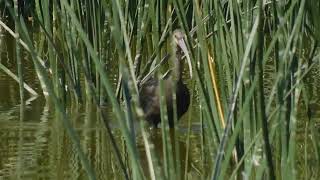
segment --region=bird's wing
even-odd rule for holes
[[[146,115],[147,115],[152,112],[154,112],[158,109],[156,108],[160,109],[159,104],[158,85],[158,81],[155,79],[150,79],[142,85],[141,86],[139,90],[140,100],[141,105]]]

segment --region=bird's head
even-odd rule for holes
[[[182,51],[185,56],[185,57],[187,61],[188,66],[190,74],[190,77],[192,77],[192,68],[191,61],[187,48],[185,41],[184,42],[185,35],[181,30],[177,29],[173,32],[173,37],[174,41],[177,46],[177,51]],[[178,58],[177,60],[182,60],[182,56],[181,55],[180,59]]]

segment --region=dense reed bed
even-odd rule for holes
[[[107,1],[87,0],[69,1],[65,0],[51,1],[35,0],[31,12],[26,17],[18,7],[18,1],[1,1],[15,24],[11,28],[1,19],[0,26],[16,38],[16,53],[18,68],[18,74],[11,77],[19,77],[21,103],[30,94],[37,94],[23,82],[22,62],[20,58],[21,49],[29,52],[42,88],[42,94],[55,105],[55,109],[74,144],[89,179],[96,179],[95,173],[82,148],[77,134],[70,122],[69,116],[65,109],[72,104],[90,104],[97,107],[113,149],[113,154],[124,179],[188,179],[188,161],[182,161],[179,152],[179,145],[175,132],[180,130],[178,125],[171,130],[168,125],[166,104],[161,98],[161,139],[163,143],[161,157],[150,139],[150,127],[145,121],[139,101],[138,83],[152,75],[160,77],[166,72],[173,54],[171,35],[175,29],[180,29],[186,34],[185,39],[192,62],[193,78],[187,82],[192,96],[191,107],[184,120],[188,127],[188,132],[185,140],[188,148],[193,124],[200,124],[201,147],[200,160],[201,166],[198,170],[198,179],[285,179],[316,178],[320,173],[307,163],[310,156],[319,168],[320,143],[316,141],[319,136],[315,121],[305,121],[300,117],[311,114],[309,86],[305,81],[311,69],[318,67],[320,58],[319,43],[320,37],[319,0],[255,1],[214,0],[200,1],[176,0],[160,1]],[[111,127],[101,106],[106,103],[111,105],[118,124],[117,129]],[[115,130],[119,130],[124,143],[119,143],[113,135]],[[137,143],[139,135],[146,154],[139,153]],[[166,94],[161,80],[160,80],[160,94]],[[114,83],[114,74],[109,72],[117,72],[118,81]],[[305,147],[304,153],[297,151],[300,146]],[[148,164],[142,163],[142,157],[146,157]],[[305,129],[302,133],[297,133],[299,128]],[[35,30],[41,32],[33,36]],[[194,118],[193,114],[198,114],[198,118]]]

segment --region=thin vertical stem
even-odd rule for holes
[[[267,120],[265,106],[264,92],[263,77],[263,59],[264,37],[264,33],[263,24],[264,20],[263,7],[263,0],[259,0],[259,16],[258,35],[257,33],[258,39],[258,43],[257,56],[258,67],[257,71],[258,81],[257,93],[258,103],[257,101],[258,111],[257,115],[259,120],[261,120],[262,130],[264,142],[265,152],[267,160],[267,164],[269,169],[269,173],[270,179],[275,179],[274,166],[273,166],[271,149],[269,137],[268,125]]]
[[[24,87],[23,78],[22,65],[20,53],[20,45],[19,41],[20,37],[19,30],[19,23],[18,19],[19,19],[18,5],[18,1],[16,0],[14,2],[15,21],[15,37],[16,53],[16,57],[17,67],[19,80],[19,84],[20,100],[22,106],[24,103]]]

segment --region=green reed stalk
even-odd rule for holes
[[[257,117],[261,122],[262,129],[263,135],[265,152],[267,161],[267,163],[269,170],[269,178],[271,179],[275,179],[274,165],[273,164],[271,148],[270,144],[268,126],[266,114],[265,103],[264,95],[263,76],[263,69],[262,62],[263,64],[264,40],[264,31],[263,27],[264,17],[262,9],[263,1],[261,0],[258,4],[258,13],[259,21],[257,38],[258,40],[257,55],[257,59],[258,67],[256,71],[256,76],[258,76],[257,97]]]
[[[32,59],[36,70],[43,80],[43,84],[46,88],[52,99],[57,110],[58,114],[61,118],[62,122],[66,129],[77,150],[80,159],[83,164],[84,168],[88,174],[88,177],[93,180],[97,178],[87,158],[81,148],[81,147],[78,134],[76,132],[72,126],[68,117],[65,111],[65,108],[56,95],[55,91],[54,93],[54,88],[44,68],[40,63],[38,59],[39,59],[39,56],[38,56],[36,51],[35,51],[27,29],[23,19],[20,18],[20,25],[23,33],[23,37],[26,41],[27,45],[31,51]]]
[[[258,16],[255,20],[253,27],[251,31],[248,43],[246,46],[246,48],[243,59],[241,65],[240,71],[238,76],[238,80],[235,87],[234,92],[233,92],[229,108],[228,116],[226,124],[226,127],[223,134],[220,145],[218,150],[214,171],[212,178],[212,179],[216,179],[219,177],[220,173],[221,164],[222,158],[224,154],[225,145],[226,145],[229,133],[230,132],[233,118],[233,113],[235,109],[237,96],[240,88],[242,76],[243,76],[246,64],[248,60],[248,56],[256,33],[259,21]]]
[[[112,89],[109,81],[105,72],[104,67],[99,60],[90,42],[82,28],[80,23],[69,5],[64,1],[62,1],[62,4],[68,13],[71,19],[71,23],[75,26],[77,32],[78,32],[81,39],[85,45],[88,50],[89,54],[97,68],[98,73],[99,72],[102,82],[103,85],[109,97],[111,103],[114,108],[115,112],[115,114],[119,122],[121,132],[126,140],[126,145],[128,146],[128,150],[131,158],[133,159],[132,163],[135,163],[133,167],[139,178],[143,177],[141,168],[139,163],[137,151],[136,147],[131,140],[130,134],[127,125],[126,127],[125,119],[116,98]],[[122,58],[120,56],[120,63]]]
[[[22,107],[24,103],[24,95],[23,80],[22,65],[20,51],[20,46],[19,41],[20,37],[19,35],[20,33],[18,21],[19,17],[18,8],[18,4],[17,0],[15,0],[14,3],[15,22],[15,30],[16,34],[15,38],[16,50],[16,58],[17,66],[19,81],[19,88],[20,100]]]
[[[92,97],[94,97],[94,99],[93,99],[96,104],[96,108],[97,107],[102,118],[102,120],[106,128],[108,134],[111,141],[112,146],[116,155],[116,157],[124,175],[125,179],[129,179],[129,176],[123,161],[121,157],[120,151],[115,138],[113,134],[112,135],[112,130],[108,122],[107,121],[106,114],[104,113],[103,112],[100,105],[99,95],[95,89],[97,89],[98,88],[94,87],[94,84],[90,78],[89,74],[88,67],[84,66],[87,64],[83,63],[84,71],[86,79],[90,88],[90,90],[89,88]],[[132,137],[134,134],[135,133],[132,133]]]
[[[189,179],[187,178],[189,159],[189,154],[191,150],[190,149],[190,140],[192,124],[191,125],[192,118],[191,120],[193,111],[192,109],[188,112],[188,127],[186,143],[186,152],[185,161],[184,170],[185,168],[183,179]],[[195,95],[195,83],[194,79],[191,83],[192,91],[191,90],[190,101],[190,106],[193,107],[193,103]]]

